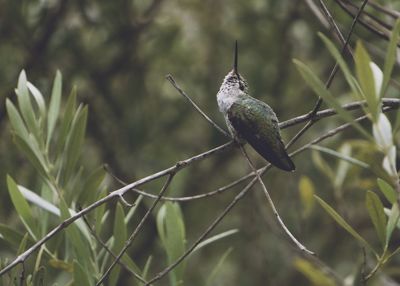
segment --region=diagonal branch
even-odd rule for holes
[[[172,76],[170,74],[166,76],[166,78],[182,96],[194,107],[197,112],[201,114],[211,125],[224,135],[230,138],[231,136],[222,128],[217,124],[199,108],[195,102],[180,88]]]

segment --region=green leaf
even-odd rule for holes
[[[25,125],[25,124],[18,111],[12,102],[7,97],[6,102],[6,107],[9,119],[12,127],[15,133],[23,139],[23,140],[28,141],[29,134]]]
[[[313,184],[309,177],[305,176],[301,176],[299,183],[299,193],[303,211],[302,214],[304,217],[308,217],[313,209],[315,202],[314,196],[315,192],[315,189]]]
[[[398,19],[395,24],[391,36],[390,41],[386,55],[383,74],[383,82],[381,90],[380,97],[381,98],[383,97],[386,91],[388,84],[390,80],[393,68],[396,60],[396,56],[398,40],[400,29],[400,19]]]
[[[376,94],[375,83],[374,77],[370,66],[371,60],[367,52],[364,47],[359,40],[356,45],[355,54],[356,73],[362,89],[370,111],[374,122],[377,120],[377,115],[379,111],[378,109],[379,105],[378,96],[380,96]]]
[[[39,286],[43,286],[48,285],[46,279],[46,268],[42,266],[43,267],[40,267],[36,270],[34,271],[33,276],[33,284],[31,285]]]
[[[64,177],[64,181],[69,180],[70,176],[74,173],[76,165],[81,154],[81,150],[83,145],[86,128],[87,119],[88,111],[87,106],[77,110],[74,118],[70,131],[67,137],[66,148],[65,153],[63,157],[65,160]]]
[[[386,198],[391,204],[394,204],[396,202],[397,196],[395,191],[392,186],[385,181],[379,178],[378,177],[377,181],[379,188]]]
[[[131,218],[132,218],[141,202],[143,198],[143,197],[141,194],[135,201],[133,207],[130,208],[126,216],[125,217],[125,224],[128,224]]]
[[[314,266],[313,264],[306,260],[301,258],[295,258],[294,263],[295,268],[305,276],[312,284],[312,285],[325,286],[336,286],[336,283],[322,271]]]
[[[213,236],[203,241],[196,246],[192,253],[194,253],[204,247],[217,241],[232,235],[238,232],[240,230],[236,229],[232,229]]]
[[[149,256],[147,260],[146,261],[145,265],[143,269],[142,276],[142,277],[145,281],[147,278],[146,278],[148,274],[152,260],[152,256]]]
[[[370,191],[367,191],[366,198],[366,205],[368,212],[376,231],[380,241],[381,241],[383,247],[385,247],[386,243],[386,221],[387,223],[386,217],[384,213],[384,208],[378,196],[374,193]]]
[[[17,212],[26,228],[33,239],[37,241],[36,228],[37,224],[33,217],[31,209],[29,205],[23,196],[20,192],[17,185],[11,176],[7,175],[7,184],[9,193],[13,204]]]
[[[74,285],[87,286],[91,286],[92,284],[90,283],[91,279],[88,272],[86,272],[82,266],[75,260],[74,259],[73,267],[73,271]]]
[[[0,237],[9,243],[16,249],[17,249],[24,236],[19,232],[15,230],[15,227],[11,227],[8,225],[4,224],[0,224]]]
[[[347,155],[333,150],[328,148],[317,145],[313,145],[309,147],[311,148],[309,149],[319,150],[317,151],[323,152],[330,155],[335,157],[339,159],[350,163],[363,168],[369,168],[369,165],[364,162],[354,158]]]
[[[39,129],[38,123],[35,116],[33,107],[31,102],[29,93],[27,85],[27,80],[26,75],[24,70],[22,70],[19,76],[17,91],[16,89],[18,103],[21,114],[24,119],[29,131],[33,134],[38,141],[40,139],[39,134],[40,134]]]
[[[94,273],[93,264],[91,260],[91,256],[90,247],[89,243],[85,243],[85,239],[84,241],[76,225],[71,223],[66,229],[67,239],[68,237],[68,242],[72,245],[74,250],[75,256],[84,269],[89,273]],[[60,199],[59,206],[61,214],[61,220],[65,220],[71,217],[70,212],[63,197],[61,195]]]
[[[322,82],[311,70],[311,69],[301,62],[297,60],[293,60],[296,66],[303,78],[316,94],[320,97],[332,108],[337,112],[339,116],[358,130],[362,134],[368,138],[368,139],[373,140],[370,134],[363,129],[359,123],[355,121],[351,115],[347,110],[343,109],[335,97],[326,88]]]
[[[90,204],[91,203],[95,201],[101,184],[104,180],[106,173],[103,167],[101,166],[94,170],[88,177],[84,183],[82,188],[80,192],[78,201],[82,205]]]
[[[127,239],[127,232],[126,225],[124,221],[125,216],[123,208],[119,202],[118,202],[116,206],[116,214],[115,212],[113,235],[114,241],[112,249],[117,256],[124,246]],[[120,272],[120,266],[116,265],[112,271],[109,277],[108,285],[112,286],[117,284]]]
[[[28,82],[27,81],[27,86],[32,95],[35,100],[38,107],[41,119],[44,120],[46,116],[46,106],[45,101],[42,94],[41,93],[32,83]]]
[[[20,185],[18,185],[19,190],[24,197],[25,199],[34,204],[40,208],[59,217],[60,217],[60,210],[53,204],[38,195],[34,192]],[[90,241],[90,234],[85,223],[81,220],[77,220],[73,223],[76,225],[87,240]],[[77,213],[69,208],[69,212],[73,214],[74,215]]]
[[[76,91],[76,87],[74,87],[71,92],[68,98],[65,110],[62,118],[58,140],[56,150],[56,152],[54,153],[58,154],[64,149],[66,141],[70,128],[72,120],[73,120],[76,108],[76,98],[77,94]]]
[[[29,236],[28,233],[26,233],[23,238],[20,242],[20,243],[17,253],[18,255],[23,253],[26,249]]]
[[[37,150],[36,145],[35,143],[29,145],[29,141],[27,142],[17,135],[14,139],[17,146],[25,155],[31,163],[43,178],[48,179],[49,175],[49,171],[48,170],[42,154]],[[35,139],[31,137],[27,139]]]
[[[186,247],[185,228],[180,208],[178,204],[170,202],[166,202],[160,209],[157,215],[157,228],[162,244],[164,248],[167,253],[168,260],[168,264],[172,263],[181,256],[184,252]],[[185,263],[182,263],[172,271],[169,276],[171,285],[178,285],[182,283],[183,279],[183,272],[185,267]]]
[[[392,234],[394,229],[396,226],[399,219],[399,214],[400,216],[399,209],[397,203],[394,203],[392,206],[389,216],[389,219],[386,228],[386,244],[388,245]]]
[[[54,130],[57,119],[59,116],[59,112],[61,103],[62,83],[62,76],[60,72],[61,71],[57,71],[56,76],[54,80],[53,85],[51,97],[48,114],[47,131],[47,139],[46,146],[49,146],[50,141]]]
[[[316,198],[318,202],[333,219],[343,228],[356,239],[364,246],[370,250],[376,255],[375,251],[366,240],[357,233],[340,215],[330,206],[324,201],[316,195],[315,194],[315,198]]]

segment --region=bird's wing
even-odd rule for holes
[[[279,168],[288,171],[292,171],[296,168],[288,155],[280,135],[277,117],[270,107],[264,103],[253,98],[253,102],[233,103],[228,111],[228,118],[231,124],[235,129],[239,136],[243,138],[262,156],[268,161]]]

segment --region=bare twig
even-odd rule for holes
[[[303,244],[298,241],[286,226],[280,216],[270,195],[256,168],[251,161],[247,153],[242,145],[239,145],[241,151],[243,155],[247,161],[250,167],[253,171],[253,173],[260,184],[263,190],[265,195],[274,215],[276,217],[278,224],[291,241],[298,247],[298,249],[310,255],[315,255],[315,253],[307,249]]]
[[[326,5],[325,4],[323,0],[319,0],[320,5],[322,10],[328,21],[331,27],[333,32],[339,40],[344,47],[346,47],[347,52],[353,57],[353,53],[351,47],[348,46],[350,45],[346,45],[346,41],[338,26],[335,21]]]
[[[181,89],[175,81],[172,75],[167,75],[166,78],[182,96],[194,107],[196,111],[202,115],[211,125],[224,135],[230,138],[231,136],[222,128],[217,124],[199,108],[195,102]]]
[[[400,12],[393,10],[388,9],[378,4],[373,1],[369,1],[368,4],[368,5],[372,7],[376,10],[381,12],[391,17],[396,20],[398,19],[396,18],[400,18]]]
[[[120,252],[113,261],[109,267],[103,275],[96,284],[97,286],[102,284],[107,277],[118,262],[127,250],[132,244],[137,235],[144,225],[144,224],[149,216],[160,200],[163,194],[165,193],[169,186],[175,174],[176,173],[170,173],[158,196],[159,197],[155,200],[154,200],[151,206],[147,211],[131,235],[125,243],[124,247],[122,248]],[[148,285],[147,282],[146,285]]]

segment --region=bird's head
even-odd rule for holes
[[[234,93],[239,94],[243,93],[247,94],[248,92],[248,85],[246,80],[239,74],[238,69],[238,48],[237,41],[235,42],[235,46],[234,59],[233,68],[226,76],[223,82],[222,86],[228,87],[231,91],[237,91]]]

